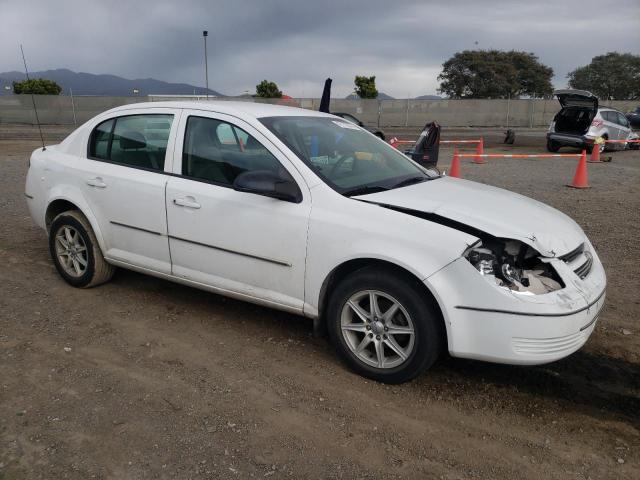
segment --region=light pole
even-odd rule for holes
[[[203,31],[204,47],[204,51],[205,71],[206,93],[206,97],[208,100],[208,90],[209,92],[208,83],[208,71],[207,50],[207,41],[208,31]]]

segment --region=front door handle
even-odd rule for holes
[[[101,177],[95,177],[91,178],[86,181],[87,185],[99,188],[106,188],[106,184]]]
[[[194,209],[200,209],[201,205],[200,204],[196,202],[195,198],[191,196],[188,196],[184,197],[177,197],[173,199],[173,203],[176,205]]]

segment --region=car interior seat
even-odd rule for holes
[[[119,134],[118,145],[119,148],[112,148],[112,153],[111,160],[128,165],[159,170],[159,166],[155,160],[151,158],[147,150],[147,144],[146,139],[143,134],[137,131],[129,130]]]

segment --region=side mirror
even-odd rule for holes
[[[291,179],[283,178],[270,171],[264,170],[259,170],[255,171],[250,171],[239,174],[236,178],[233,184],[234,189],[238,191],[257,194],[282,200],[294,203],[300,203],[302,200],[302,194],[296,183]]]

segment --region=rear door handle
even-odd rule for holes
[[[184,197],[177,197],[173,199],[173,203],[176,205],[194,209],[200,209],[201,205],[200,204],[196,202],[195,198],[191,196],[188,196]]]
[[[99,188],[106,188],[106,184],[101,177],[95,177],[91,178],[86,181],[87,185]]]

